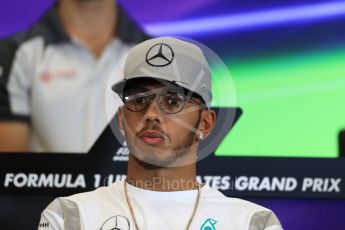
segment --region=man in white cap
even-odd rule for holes
[[[211,133],[216,120],[216,113],[210,108],[211,98],[211,84],[209,67],[201,49],[196,45],[170,37],[163,37],[146,41],[134,47],[130,52],[126,60],[123,80],[115,84],[112,88],[121,98],[124,104],[119,111],[119,127],[126,139],[130,153],[128,164],[127,179],[88,193],[84,193],[54,200],[42,213],[39,229],[76,229],[90,230],[99,229],[103,230],[118,229],[124,230],[133,229],[161,229],[242,230],[281,230],[282,228],[276,216],[271,210],[240,199],[226,197],[221,193],[205,184],[200,184],[196,179],[196,165],[199,143]]]

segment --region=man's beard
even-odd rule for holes
[[[172,155],[165,159],[158,159],[154,157],[147,157],[143,159],[139,159],[136,155],[137,154],[133,153],[134,150],[129,147],[131,153],[132,153],[133,157],[137,162],[140,165],[144,168],[149,170],[153,170],[166,167],[177,161],[179,158],[183,157],[187,153],[190,148],[192,144],[196,134],[195,133],[191,131],[188,135],[185,142],[180,145],[175,147],[171,150],[171,154]]]
[[[185,141],[172,149],[167,151],[172,151],[166,159],[159,159],[155,157],[153,157],[147,156],[142,159],[139,158],[134,148],[128,143],[129,144],[128,146],[129,150],[133,157],[135,161],[144,168],[149,170],[153,170],[162,168],[167,167],[186,155],[190,149],[192,145],[197,134],[193,131],[190,131],[185,140]],[[194,126],[193,125],[195,131],[199,126],[200,121],[201,117],[201,113],[199,113],[199,116],[197,121]]]

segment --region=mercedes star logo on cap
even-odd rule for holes
[[[172,49],[169,45],[163,43],[159,43],[151,47],[148,51],[146,55],[146,62],[150,65],[156,67],[163,67],[168,65],[173,61],[174,57],[174,53]]]

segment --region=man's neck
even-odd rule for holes
[[[159,168],[159,167],[152,169],[153,168],[148,169],[139,164],[137,159],[135,159],[130,153],[128,165],[127,182],[137,187],[148,190],[159,191],[175,191],[190,190],[195,189],[199,186],[196,180],[196,167],[195,163],[189,165],[178,167],[165,167]]]
[[[67,34],[71,37],[82,41],[91,51],[96,57],[99,57],[105,47],[114,37],[116,33],[116,24],[117,8],[114,0],[60,0],[58,7],[58,13]]]

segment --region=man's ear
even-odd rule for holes
[[[206,138],[212,131],[215,125],[216,118],[216,114],[214,110],[203,110],[201,114],[201,120],[199,128],[200,134],[203,138],[200,139],[202,139]]]

